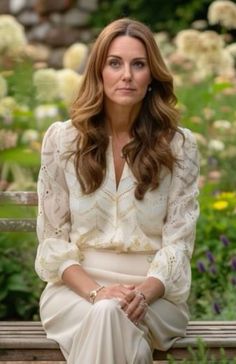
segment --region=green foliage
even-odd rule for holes
[[[236,359],[231,360],[227,358],[225,352],[223,348],[220,349],[219,357],[217,358],[212,354],[209,353],[209,350],[204,342],[200,339],[197,342],[197,343],[196,347],[188,347],[189,357],[188,359],[181,360],[181,364],[232,364],[236,364]],[[168,355],[168,364],[173,364],[178,363],[171,355]]]
[[[34,72],[31,61],[23,61],[15,62],[14,66],[13,71],[9,71],[6,76],[8,83],[9,90],[8,95],[13,96],[15,100],[19,103],[23,105],[27,105],[31,110],[36,104],[35,91],[32,80]],[[19,112],[16,116],[16,121],[22,123],[27,123],[27,117],[33,116],[25,112]]]
[[[219,320],[235,319],[235,313],[236,277],[236,221],[235,217],[236,193],[225,193],[215,194],[214,189],[214,185],[207,185],[206,188],[202,189],[200,197],[201,213],[198,223],[196,241],[196,247],[192,263],[193,280],[192,291],[189,301],[191,313],[194,318],[209,319],[213,319],[217,316]]]
[[[218,81],[210,78],[201,82],[195,83],[186,82],[183,86],[176,89],[179,101],[179,106],[182,113],[181,121],[182,125],[203,136],[205,143],[199,141],[199,147],[201,154],[201,173],[207,180],[209,175],[212,170],[219,170],[221,174],[219,184],[214,188],[229,191],[234,191],[236,184],[236,174],[232,173],[236,166],[236,158],[235,141],[236,135],[235,112],[236,95],[233,91],[233,85],[228,81]],[[210,149],[208,142],[213,139],[220,140],[225,146],[224,150],[218,150]],[[215,128],[214,122],[218,120],[225,120],[231,124],[230,129]]]
[[[98,11],[94,13],[91,22],[93,26],[101,28],[108,24],[110,21],[126,16],[134,18],[143,22],[150,26],[153,31],[160,31],[164,30],[174,34],[178,31],[189,26],[195,19],[206,18],[207,9],[212,0],[193,0],[189,1],[185,0],[184,1],[176,0],[171,1],[159,0],[149,0],[148,2],[144,0],[100,0]]]
[[[192,291],[189,299],[190,309],[192,319],[235,319],[236,272],[236,268],[233,263],[236,258],[236,221],[235,217],[236,195],[235,191],[236,179],[234,171],[236,166],[235,153],[229,154],[230,150],[234,151],[235,145],[235,112],[234,107],[236,100],[236,93],[228,93],[231,87],[230,83],[223,80],[219,82],[210,79],[194,84],[186,82],[185,86],[177,89],[182,115],[182,124],[201,136],[205,142],[199,142],[199,147],[201,154],[201,173],[204,179],[199,198],[201,214],[198,221],[195,248],[192,263]],[[224,149],[219,151],[209,148],[209,141],[216,139],[223,143]],[[232,125],[229,129],[214,128],[216,120],[225,120]],[[213,173],[217,173],[218,177],[215,181],[211,177]]]
[[[32,263],[34,260],[36,245],[36,238],[35,234],[23,233],[19,235],[14,233],[5,233],[0,235],[0,254],[1,258],[0,263],[0,319],[38,319],[38,305],[40,294],[44,285],[37,277],[33,270]]]

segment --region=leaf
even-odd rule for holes
[[[11,291],[26,292],[30,292],[30,290],[25,281],[22,275],[20,274],[14,274],[10,276],[8,280],[8,290]]]
[[[224,82],[220,83],[213,83],[212,85],[212,89],[213,93],[219,93],[223,91],[228,88],[231,88],[232,86],[233,85],[229,82]]]
[[[0,301],[3,301],[6,297],[8,293],[8,292],[6,288],[1,287],[0,294]]]
[[[6,150],[1,151],[0,158],[0,163],[2,163],[6,162],[10,164],[19,164],[20,166],[29,167],[39,167],[40,163],[40,157],[39,153],[34,151],[30,149],[27,149],[23,147],[16,147],[18,148],[14,148]]]

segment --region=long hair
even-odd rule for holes
[[[172,173],[174,165],[177,161],[171,150],[170,143],[175,133],[179,131],[177,126],[179,115],[175,107],[176,99],[173,89],[173,79],[164,62],[151,31],[147,26],[135,20],[124,18],[111,23],[103,29],[93,46],[87,65],[83,81],[77,97],[71,109],[71,117],[73,125],[78,129],[74,162],[77,176],[84,194],[89,194],[95,191],[102,184],[106,171],[106,159],[105,155],[109,140],[108,136],[105,131],[105,118],[103,106],[104,95],[103,88],[102,72],[111,42],[117,37],[124,35],[140,40],[145,47],[152,79],[151,86],[152,90],[144,97],[140,112],[133,124],[131,132],[132,140],[123,149],[123,154],[136,180],[135,197],[141,201],[146,191],[156,189],[159,184],[161,166],[166,166]]]

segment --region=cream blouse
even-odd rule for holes
[[[185,136],[184,145],[182,136],[177,132],[171,143],[172,149],[179,160],[175,167],[172,175],[166,168],[162,169],[160,186],[155,191],[148,191],[141,202],[134,198],[135,179],[126,163],[117,189],[116,184],[111,139],[107,151],[107,171],[102,185],[94,192],[88,195],[83,194],[76,176],[72,160],[67,161],[65,153],[76,148],[74,139],[77,131],[70,121],[53,123],[47,131],[44,138],[42,148],[42,162],[38,180],[38,190],[39,204],[37,224],[37,231],[39,242],[35,265],[37,273],[42,280],[49,282],[56,282],[60,280],[63,271],[72,264],[80,264],[83,258],[83,250],[88,248],[103,249],[108,249],[119,252],[134,252],[141,251],[150,252],[150,267],[147,275],[157,278],[162,281],[165,287],[165,298],[173,302],[178,303],[186,301],[189,294],[191,279],[190,259],[193,251],[196,221],[199,213],[197,198],[198,193],[197,180],[199,171],[197,146],[194,137],[188,129],[182,129]]]

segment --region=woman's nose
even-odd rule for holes
[[[127,66],[124,66],[123,79],[124,80],[131,80],[132,76],[131,70],[129,65],[125,65]]]

